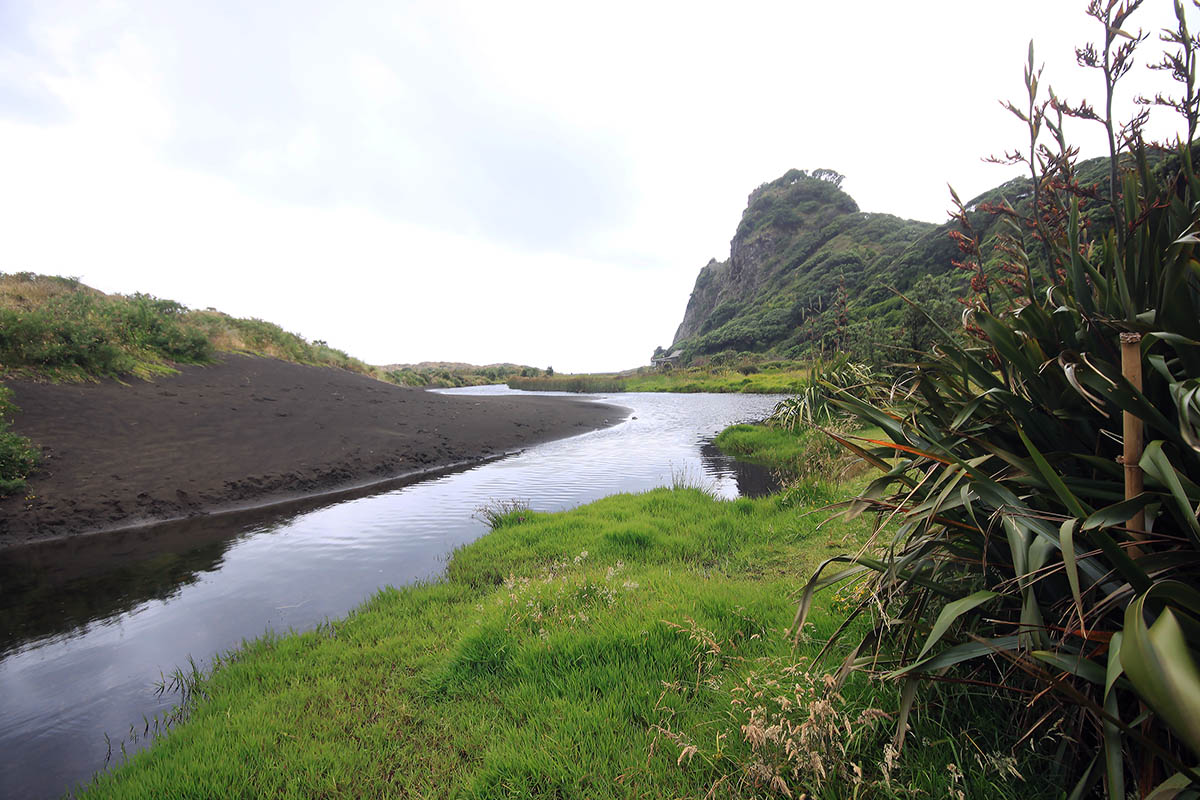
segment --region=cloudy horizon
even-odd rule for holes
[[[965,200],[1022,172],[983,163],[981,157],[1019,146],[1024,132],[998,100],[1019,100],[1026,48],[1033,37],[1046,83],[1071,100],[1098,96],[1098,76],[1075,67],[1072,46],[1096,39],[1097,24],[1083,15],[1083,3],[921,4],[872,3],[840,9],[774,3],[718,4],[406,3],[287,4],[104,2],[0,2],[0,217],[5,221],[0,270],[70,275],[107,292],[142,292],[272,322],[376,364],[421,361],[518,362],[565,371],[619,370],[647,363],[654,346],[670,344],[697,273],[710,258],[724,259],[749,191],[791,169],[836,169],[862,210],[944,222],[950,183]],[[1124,96],[1171,88],[1142,67],[1161,52],[1156,36],[1146,43]],[[1155,32],[1172,22],[1170,2],[1154,2],[1135,14],[1129,26]],[[1099,129],[1077,122],[1067,132],[1089,158],[1104,152]],[[1165,138],[1178,128],[1167,113],[1156,110],[1150,133]]]

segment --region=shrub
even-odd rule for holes
[[[29,440],[8,430],[10,415],[17,409],[11,402],[11,390],[0,385],[0,497],[17,492],[24,488],[26,479],[36,467],[39,461],[39,453]]]
[[[1197,41],[1186,29],[1182,6],[1176,6],[1180,29],[1165,38],[1179,49],[1166,55],[1167,68],[1184,84],[1184,98],[1170,102],[1185,114],[1188,131],[1169,170],[1155,172],[1135,129],[1127,129],[1130,157],[1113,149],[1107,193],[1080,186],[1062,130],[1064,116],[1098,117],[1089,109],[1041,99],[1032,48],[1025,74],[1028,102],[1012,110],[1029,123],[1031,149],[1014,157],[1030,167],[1035,194],[1029,218],[1002,202],[991,207],[1010,223],[994,250],[983,247],[961,203],[958,266],[973,282],[968,343],[947,338],[917,365],[910,401],[888,404],[839,395],[831,402],[882,428],[894,444],[859,452],[884,471],[854,507],[901,515],[897,529],[877,532],[876,552],[840,556],[825,563],[809,581],[797,620],[802,626],[813,591],[849,579],[875,576],[853,616],[881,611],[870,639],[878,652],[867,660],[905,684],[896,741],[900,742],[921,680],[957,680],[994,686],[997,698],[1023,697],[1028,713],[1024,738],[1056,731],[1076,798],[1102,788],[1109,798],[1124,798],[1127,790],[1200,788],[1200,774],[1193,766],[1200,751],[1200,568],[1200,274],[1195,270],[1200,184],[1191,162],[1199,97],[1194,87]],[[1139,39],[1117,39],[1131,8],[1095,2],[1088,12],[1106,25],[1104,46],[1081,52],[1081,61],[1104,67],[1110,83],[1124,73]],[[1083,218],[1097,205],[1106,206],[1115,226],[1091,241]],[[1117,463],[1127,443],[1134,451],[1140,426],[1151,439],[1137,463]],[[1041,251],[1050,270],[1032,269],[1028,250]]]

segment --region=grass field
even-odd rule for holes
[[[949,687],[954,702],[920,706],[903,756],[889,752],[898,688],[855,673],[840,691],[830,684],[838,658],[812,669],[812,658],[839,622],[851,589],[825,595],[795,650],[787,634],[802,581],[828,555],[861,546],[870,532],[869,521],[832,520],[807,502],[803,486],[760,500],[720,501],[693,487],[610,497],[568,512],[546,514],[509,506],[493,508],[491,533],[454,553],[442,581],[382,591],[349,617],[304,634],[260,639],[229,655],[211,675],[190,681],[189,717],[147,751],[92,784],[84,796],[122,798],[199,797],[801,797],[1032,797],[1053,797],[1051,784],[1026,784],[1012,774],[1027,767],[1006,755],[1002,709],[975,704],[970,687]]]
[[[787,393],[799,391],[804,385],[809,373],[807,368],[790,365],[785,367],[768,367],[748,372],[733,368],[717,367],[691,367],[660,372],[645,368],[631,374],[562,374],[529,378],[515,377],[507,379],[508,384],[512,389],[542,391],[564,391],[590,393],[627,392],[736,393]]]

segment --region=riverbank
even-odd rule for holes
[[[647,392],[787,394],[801,391],[807,383],[810,369],[789,363],[780,366],[766,365],[762,367],[750,365],[739,368],[717,367],[691,367],[660,371],[645,367],[631,373],[609,374],[560,374],[531,377],[511,377],[506,379],[509,388],[530,391],[557,391],[585,393]]]
[[[856,674],[839,690],[826,682],[841,653],[808,674],[811,660],[844,616],[845,598],[825,592],[796,650],[787,634],[800,585],[823,558],[866,543],[870,522],[832,520],[790,492],[757,500],[719,501],[696,488],[676,488],[610,497],[561,514],[497,509],[491,533],[455,553],[441,582],[384,590],[349,617],[305,634],[264,638],[228,655],[210,676],[179,675],[188,692],[188,718],[148,750],[92,783],[84,797],[145,798],[172,796],[386,797],[732,797],[771,796],[863,797],[946,796],[960,785],[968,796],[1041,797],[1045,792],[996,774],[988,762],[977,762],[938,726],[958,724],[984,753],[998,752],[1004,725],[994,712],[961,702],[962,718],[917,714],[911,756],[887,763],[881,758],[899,702],[897,688]]]
[[[145,381],[54,384],[8,379],[17,411],[12,430],[33,440],[43,453],[42,463],[22,494],[0,499],[0,548],[63,536],[267,504],[383,480],[416,471],[471,461],[621,422],[626,412],[614,406],[554,397],[454,397],[391,385],[343,370],[230,353],[208,366],[182,365],[177,373]]]

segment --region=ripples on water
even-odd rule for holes
[[[629,418],[614,427],[532,447],[521,454],[364,496],[295,504],[285,509],[211,517],[136,531],[86,537],[0,552],[0,797],[55,797],[105,766],[107,733],[117,754],[133,723],[140,734],[144,720],[169,709],[174,697],[155,698],[153,683],[193,656],[199,662],[268,631],[304,630],[347,613],[382,587],[437,577],[453,549],[487,532],[475,511],[490,500],[523,499],[537,510],[562,510],[615,493],[641,491],[679,481],[700,484],[722,497],[764,493],[773,487],[763,471],[722,456],[709,441],[726,425],[764,418],[778,400],[778,396],[618,394],[597,398],[629,409]],[[457,394],[508,393],[502,386],[447,391]]]

